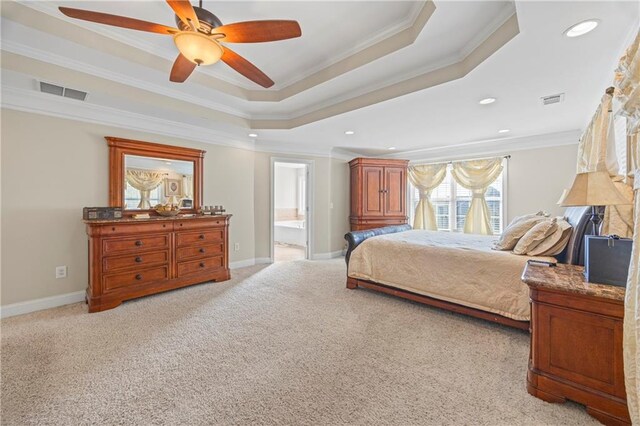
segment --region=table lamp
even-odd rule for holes
[[[597,206],[602,206],[632,204],[617,189],[613,183],[607,171],[597,171],[577,174],[570,189],[564,191],[557,204],[564,207],[575,206],[592,206],[592,211],[590,219],[593,225],[593,235],[599,235],[599,226],[601,218],[596,209]]]

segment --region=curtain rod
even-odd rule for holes
[[[459,160],[441,161],[430,162],[424,163],[415,163],[411,165],[422,165],[439,164],[444,163],[448,164],[452,164],[455,162],[469,161],[480,160],[496,158],[498,157],[484,157],[480,158],[475,158]],[[507,160],[511,158],[511,155],[506,155],[502,156],[502,158]]]

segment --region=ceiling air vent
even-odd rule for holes
[[[85,92],[48,83],[40,81],[39,83],[41,92],[69,98],[82,101],[85,101],[87,96],[87,92]]]
[[[546,106],[547,105],[556,104],[562,102],[564,99],[564,93],[553,95],[543,97],[541,98],[542,102],[542,104]]]

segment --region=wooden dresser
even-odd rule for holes
[[[563,402],[568,399],[585,405],[589,414],[608,425],[626,425],[630,423],[626,400],[623,367],[623,347],[622,337],[625,288],[584,282],[583,267],[561,264],[556,267],[527,265],[522,280],[529,285],[532,305],[531,332],[531,347],[527,383],[529,393],[548,402]]]
[[[86,231],[89,238],[89,280],[86,297],[90,313],[114,308],[126,300],[203,282],[228,280],[230,276],[228,258],[228,228],[230,215],[168,218],[132,219],[86,221]]]
[[[370,229],[393,225],[406,224],[408,219],[406,210],[407,206],[406,193],[408,160],[373,159],[369,158],[357,158],[350,161],[350,219],[351,231]]]

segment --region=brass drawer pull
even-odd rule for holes
[[[142,262],[142,258],[138,256],[138,257],[135,258],[135,262],[137,263],[141,263]]]
[[[137,240],[135,243],[136,246],[142,246],[142,244],[143,244],[141,240]]]
[[[199,251],[201,253],[205,253],[206,250],[204,248],[200,248]]]
[[[205,266],[205,263],[203,262],[202,262],[198,265],[202,268],[206,267]]]
[[[205,239],[205,235],[204,234],[200,234],[198,238],[202,240]]]
[[[142,275],[141,274],[137,274],[135,277],[136,280],[140,280],[142,279]]]

